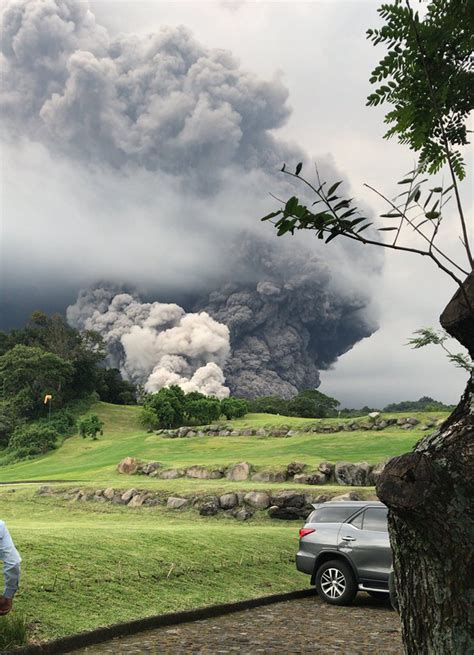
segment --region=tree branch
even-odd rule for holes
[[[446,153],[449,168],[454,188],[459,215],[463,232],[465,248],[470,266],[474,271],[474,260],[470,249],[467,228],[457,183],[457,179],[453,168],[450,148],[443,122],[436,98],[430,74],[426,62],[426,51],[421,40],[420,36],[409,0],[405,0],[408,9],[410,13],[411,23],[422,60],[423,67],[427,81],[431,101],[437,117],[442,136],[443,145]]]

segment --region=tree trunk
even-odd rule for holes
[[[403,641],[407,655],[474,655],[474,372],[456,409],[440,428],[419,442],[412,452],[390,460],[377,485],[378,496],[389,508],[389,528],[394,557],[395,580],[399,599]],[[474,358],[474,317],[461,293],[457,291],[440,318],[443,327],[463,344]],[[471,306],[474,306],[474,275],[472,272],[464,284]]]

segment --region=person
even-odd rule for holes
[[[9,613],[12,608],[13,598],[19,586],[21,557],[15,547],[8,530],[4,522],[0,520],[0,559],[3,563],[3,569],[5,581],[5,586],[3,594],[0,598],[0,615],[5,615]]]

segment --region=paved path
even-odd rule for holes
[[[74,651],[75,655],[136,655],[140,654],[161,655],[207,655],[256,654],[294,655],[314,653],[354,655],[376,654],[402,655],[398,616],[386,603],[373,599],[364,594],[359,594],[353,606],[340,608],[324,604],[316,596],[252,609],[224,616],[171,627],[166,627]]]

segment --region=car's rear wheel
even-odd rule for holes
[[[318,569],[315,580],[316,588],[318,594],[325,602],[336,605],[350,605],[354,599],[357,593],[357,586],[355,577],[349,565],[341,560],[332,560],[325,563]]]

